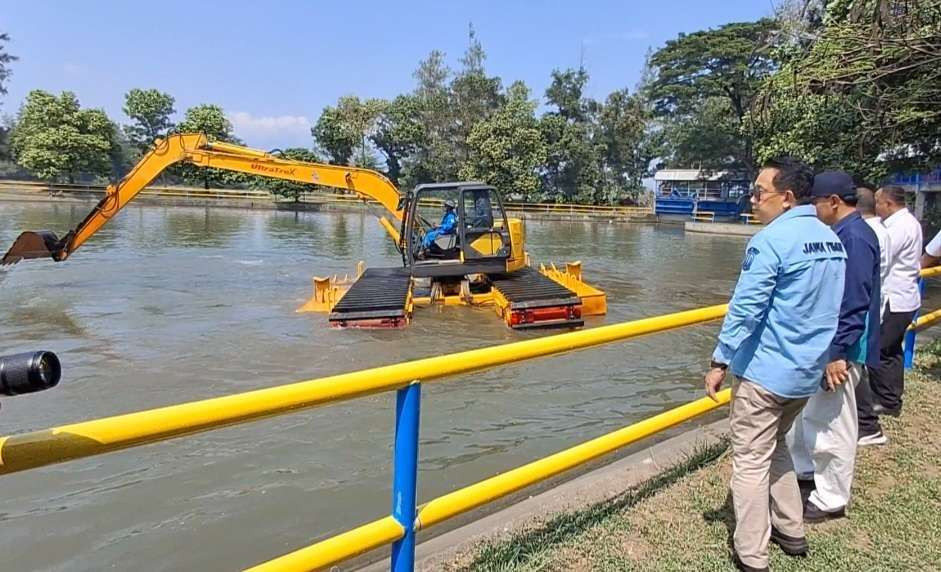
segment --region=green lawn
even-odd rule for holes
[[[730,559],[730,535],[734,520],[728,496],[730,465],[726,443],[703,449],[682,464],[608,502],[575,512],[561,514],[506,537],[498,538],[449,564],[448,571],[626,570],[735,570]],[[883,427],[890,440],[887,446],[862,448],[860,452],[848,518],[808,527],[810,555],[806,560],[789,558],[773,545],[771,549],[772,570],[941,570],[941,345],[933,344],[919,354],[917,369],[908,375],[904,413],[900,419],[885,418]]]

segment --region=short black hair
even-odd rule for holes
[[[810,194],[814,178],[814,173],[810,166],[798,159],[788,156],[782,156],[766,160],[762,165],[762,169],[772,168],[778,171],[772,180],[776,190],[791,190],[798,204],[804,204],[809,203],[811,198]]]
[[[905,199],[906,192],[904,188],[899,186],[884,186],[879,189],[891,202],[897,205],[906,206],[906,197]]]
[[[875,215],[875,204],[874,193],[871,188],[864,186],[859,186],[857,189],[856,200],[857,198],[856,207],[862,213],[868,215]]]

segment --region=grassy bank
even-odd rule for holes
[[[728,493],[730,462],[726,443],[703,449],[676,467],[608,502],[558,516],[489,543],[449,564],[448,571],[620,570],[735,570],[730,559],[730,541],[734,519]],[[811,553],[807,559],[791,559],[772,545],[771,568],[777,570],[933,570],[941,568],[941,424],[941,346],[937,342],[920,352],[916,369],[907,376],[905,411],[900,419],[885,418],[883,424],[890,441],[887,446],[862,448],[860,452],[848,518],[807,527]]]

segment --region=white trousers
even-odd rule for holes
[[[848,363],[849,379],[833,391],[820,390],[810,397],[786,438],[796,473],[801,480],[814,480],[816,489],[811,493],[809,500],[818,508],[827,511],[834,511],[845,507],[849,501],[855,463],[858,434],[858,424],[855,389],[861,378],[863,365],[855,363]]]

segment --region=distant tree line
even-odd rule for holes
[[[877,180],[898,169],[929,169],[941,161],[941,6],[936,0],[790,0],[780,4],[774,17],[683,34],[650,53],[637,89],[619,89],[598,102],[585,94],[590,75],[584,68],[555,70],[540,102],[522,81],[505,84],[485,69],[486,54],[472,27],[458,70],[449,69],[444,53],[433,50],[414,72],[415,89],[390,99],[364,99],[351,94],[324,108],[312,128],[312,148],[284,150],[286,157],[379,169],[403,189],[422,182],[475,178],[496,185],[509,195],[529,200],[604,204],[635,200],[642,194],[642,180],[658,166],[740,170],[751,174],[767,156],[785,153],[802,157],[819,168],[842,167],[867,180]],[[175,98],[154,89],[134,89],[126,94],[124,112],[130,122],[120,127],[101,110],[81,108],[74,93],[30,92],[15,117],[7,117],[0,132],[0,156],[39,178],[66,181],[89,177],[114,178],[126,171],[155,140],[171,132],[203,132],[215,140],[238,142],[222,108],[208,104],[188,108],[178,123],[173,122]],[[181,166],[165,176],[168,181],[219,186],[255,186],[293,197],[307,187],[245,175]],[[4,94],[14,57],[4,49],[9,36],[0,33],[0,95]]]

